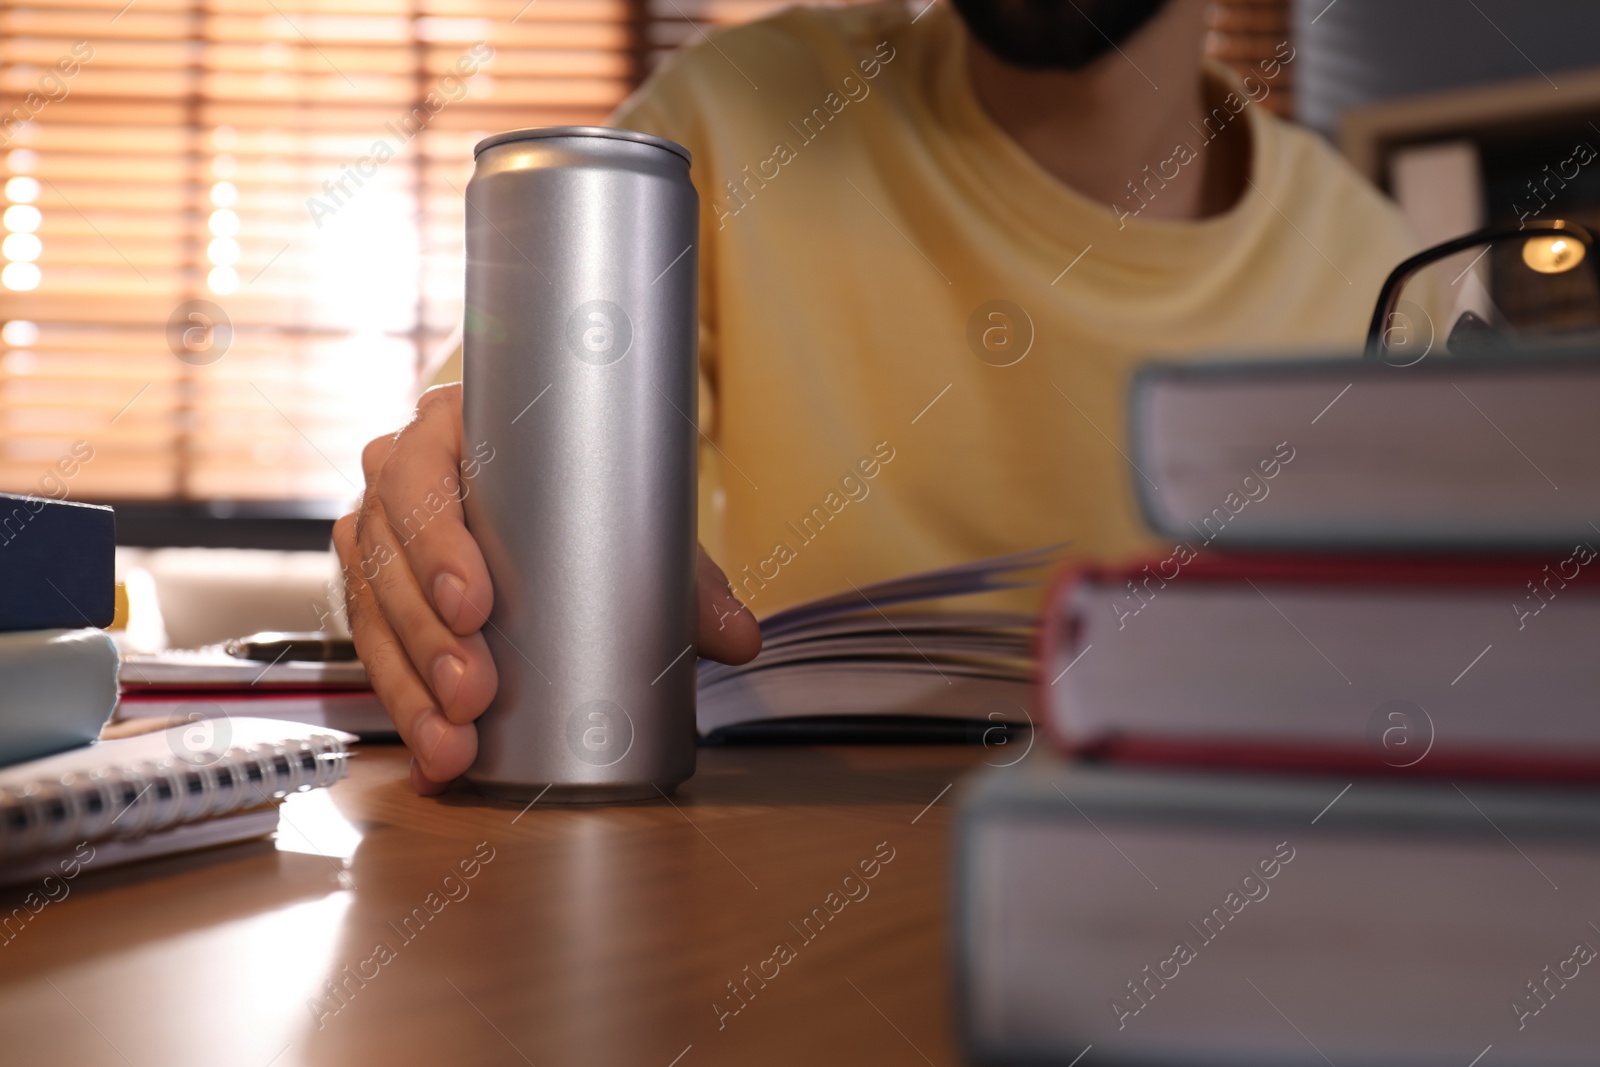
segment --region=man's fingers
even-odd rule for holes
[[[391,433],[372,439],[363,449],[361,455],[364,482],[369,486],[373,484],[388,455],[392,449],[398,433]]]
[[[359,575],[370,588],[387,627],[400,641],[415,673],[425,682],[446,718],[453,723],[471,722],[486,709],[498,686],[497,671],[481,633],[458,636],[441,621],[421,589],[393,535],[392,525],[379,502],[371,501],[363,509],[372,518],[363,524],[357,542],[363,556]]]
[[[419,403],[416,418],[397,434],[373,440],[362,455],[367,487],[358,513],[338,520],[334,539],[346,578],[346,608],[355,642],[374,689],[413,754],[412,785],[421,793],[435,792],[468,769],[477,755],[477,732],[470,722],[486,708],[497,688],[498,676],[480,631],[492,606],[492,587],[481,552],[465,526],[461,502],[473,491],[472,478],[496,457],[488,445],[462,452],[460,386],[431,389]],[[759,652],[762,638],[755,618],[734,595],[724,575],[701,549],[696,570],[699,654],[733,664],[747,662]]]
[[[346,515],[335,524],[334,539],[346,579],[346,610],[358,653],[365,664],[371,684],[418,763],[418,772],[428,782],[445,783],[465,772],[477,755],[476,729],[469,724],[453,724],[442,714],[429,689],[415,672],[401,642],[382,616],[369,583],[360,573],[360,548],[355,538],[355,516]]]
[[[744,663],[754,658],[761,649],[761,633],[755,617],[735,596],[723,572],[701,547],[698,554],[697,593],[699,602],[698,645],[699,655],[732,664]]]
[[[410,761],[409,776],[414,790],[420,795],[426,796],[441,793],[447,788],[448,783],[442,782],[436,782],[426,777],[417,759],[413,756]]]
[[[492,607],[493,594],[487,568],[476,541],[459,519],[446,519],[442,516],[403,543],[403,550],[418,581],[438,617],[456,634],[473,634],[482,628]]]
[[[460,388],[458,384],[431,389],[420,399],[416,417],[395,436],[391,448],[368,478],[391,523],[392,533],[427,601],[446,626],[458,635],[472,634],[482,627],[494,600],[488,572],[476,542],[465,528],[461,501],[473,491],[472,480],[484,464],[494,459],[493,449],[483,445],[462,456]],[[382,450],[377,441],[369,449]]]

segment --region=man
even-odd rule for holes
[[[1382,278],[1410,249],[1397,214],[1323,143],[1260,107],[1296,60],[1288,41],[1244,81],[1201,61],[1204,0],[953,0],[913,12],[898,4],[786,11],[688,50],[621,107],[614,124],[664,135],[690,148],[702,211],[702,449],[701,655],[741,662],[760,648],[753,612],[892,575],[1070,539],[1084,557],[1112,560],[1155,548],[1138,522],[1121,445],[1127,374],[1146,355],[1218,351],[1272,355],[1299,348],[1356,347]],[[493,696],[497,677],[478,630],[493,598],[488,575],[455,507],[403,545],[385,516],[408,513],[459,461],[460,390],[450,385],[426,393],[410,426],[367,447],[363,507],[336,526],[353,630],[374,684],[414,754],[413,784],[432,792],[468,768],[477,748],[473,722]],[[368,584],[354,573],[360,560],[393,557]]]

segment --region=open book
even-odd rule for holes
[[[1040,586],[1065,547],[1056,545],[885,581],[798,605],[763,619],[764,650],[750,664],[731,666],[702,660],[699,666],[698,727],[701,734],[716,739],[764,739],[832,733],[857,739],[904,734],[974,736],[997,724],[1026,725],[1033,666],[1034,616],[1012,613],[953,609],[946,602],[1004,590]]]

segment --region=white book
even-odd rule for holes
[[[118,697],[118,659],[115,647],[102,629],[75,629],[0,633],[0,767],[86,744],[95,739],[111,714]]]
[[[1600,357],[1588,351],[1574,354],[1530,354],[1474,357],[1433,355],[1405,368],[1359,359],[1313,359],[1147,366],[1134,379],[1130,403],[1131,477],[1150,526],[1167,537],[1220,548],[1443,549],[1558,549],[1596,535],[1600,496]]]
[[[267,663],[235,657],[227,652],[225,645],[211,645],[195,649],[172,649],[156,653],[127,653],[122,656],[121,681],[126,691],[244,687],[275,689],[348,688],[363,689],[370,688],[365,668],[359,660],[337,661],[305,661],[283,660]]]

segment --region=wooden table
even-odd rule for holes
[[[603,808],[501,805],[468,796],[420,799],[409,790],[403,749],[366,745],[343,783],[285,804],[279,839],[80,876],[0,951],[0,1062],[23,1064],[243,1067],[523,1064],[587,1064],[694,1067],[709,1064],[957,1064],[947,951],[951,784],[990,755],[981,746],[703,748],[698,775],[669,802]],[[22,894],[0,893],[7,914]]]

